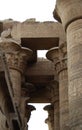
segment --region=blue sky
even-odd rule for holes
[[[32,111],[30,120],[28,124],[29,125],[28,130],[48,130],[48,126],[49,125],[45,124],[45,120],[48,116],[48,112],[42,109],[48,104],[33,104],[31,105],[35,106],[36,110],[34,111]]]

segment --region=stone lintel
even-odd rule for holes
[[[30,37],[32,38],[21,38],[21,45],[24,47],[31,48],[29,49],[36,50],[45,50],[43,49],[48,50],[50,48],[58,46],[59,41],[59,37],[38,37],[40,38],[34,37],[36,38]]]

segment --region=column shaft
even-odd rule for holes
[[[68,68],[69,84],[69,101],[70,117],[70,124],[71,130],[81,130],[82,128],[82,35],[81,37],[82,33],[82,19],[78,20],[77,20],[73,22],[68,26],[67,31],[67,37],[68,47],[67,45],[68,53]]]
[[[56,102],[54,108],[56,109],[53,111],[56,111],[56,113],[54,117],[55,118],[57,113],[59,113],[60,114],[59,119],[58,123],[59,122],[60,122],[60,130],[69,130],[68,124],[69,122],[69,118],[67,117],[69,117],[68,102],[68,80],[67,65],[67,58],[64,57],[67,57],[66,53],[67,49],[66,47],[66,43],[64,43],[61,45],[61,49],[57,48],[53,48],[48,51],[47,56],[49,59],[53,60],[55,67],[57,73],[59,78],[59,87],[56,87],[55,83],[54,86],[55,84],[54,93],[57,95],[53,97],[55,98],[57,97],[57,99],[54,100],[60,101],[58,102],[60,103]],[[55,128],[58,129],[59,129],[59,128]],[[56,96],[58,95],[58,97]],[[55,120],[54,122],[56,122]]]
[[[53,123],[54,127],[54,130],[60,130],[60,125],[59,124],[60,120],[60,116],[58,115],[60,115],[59,110],[59,85],[57,81],[53,81],[51,84],[51,101],[53,105],[54,113],[54,125]]]
[[[60,130],[59,119],[59,101],[57,101],[56,103],[55,101],[54,108],[54,130]]]
[[[59,89],[58,85],[56,86],[55,87],[55,94],[54,99],[55,97],[54,108],[54,129],[56,130],[60,130],[59,119],[60,121],[59,114],[60,116],[59,111]]]
[[[58,72],[59,76],[59,99],[60,113],[60,130],[69,130],[69,125],[68,127],[69,120],[68,116],[69,118],[68,100],[68,80],[67,65],[67,59],[63,59],[56,64],[56,68]]]
[[[56,130],[60,130],[59,119],[60,121],[59,117],[60,119],[59,114],[59,86],[58,81],[53,81],[51,84],[51,94],[52,102],[54,106],[54,129]],[[60,48],[57,47],[55,48],[53,48],[48,51],[46,55],[48,59],[54,62],[54,67],[55,65],[58,60],[59,55],[58,50]],[[55,74],[54,73],[54,75],[55,75]]]
[[[61,20],[64,27],[66,31],[67,39],[67,44],[68,62],[68,82],[69,86],[68,87],[69,105],[69,111],[70,125],[70,129],[73,130],[82,130],[82,35],[81,37],[82,33],[82,1],[80,0],[71,0],[67,1],[63,0],[57,0],[57,4],[56,7],[57,7],[56,11]]]
[[[73,130],[82,130],[82,35],[81,37],[82,33],[82,0],[68,0],[70,1],[62,0],[57,0],[56,11],[56,13],[61,20],[65,30],[66,30],[67,40],[67,44],[68,62],[68,82],[69,86],[68,87],[69,105],[69,111],[70,125],[70,129]]]

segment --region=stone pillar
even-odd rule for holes
[[[51,96],[51,101],[53,105],[54,103],[54,129],[56,130],[60,130],[60,124],[59,119],[60,121],[59,110],[59,86],[58,81],[55,81],[55,80],[51,82],[50,86]],[[59,47],[55,48],[55,56],[53,55],[54,53],[54,48],[49,50],[46,55],[48,59],[54,62],[54,65],[57,63],[58,59],[59,56],[58,51],[59,48],[57,48]]]
[[[50,88],[51,90],[50,89],[51,93],[51,100],[52,104],[54,107],[54,123],[53,126],[54,124],[54,129],[56,130],[60,130],[60,126],[59,122],[60,118],[59,105],[59,86],[58,82],[54,80],[54,81],[51,82]]]
[[[68,79],[67,64],[67,56],[66,51],[67,53],[66,43],[65,43],[61,45],[60,48],[60,53],[59,60],[56,64],[55,67],[56,65],[56,70],[58,74],[59,80],[59,99],[60,113],[60,130],[69,130],[69,110],[68,95]]]
[[[48,124],[49,130],[54,130],[54,106],[52,105],[48,105],[44,107],[44,110],[48,111],[48,116],[47,120],[46,120]]]
[[[69,129],[68,125],[69,121],[68,117],[69,113],[68,108],[68,80],[67,65],[67,57],[66,53],[67,49],[66,46],[66,42],[64,45],[63,43],[60,47],[60,49],[56,48],[53,48],[49,50],[47,54],[47,58],[53,60],[55,67],[57,73],[59,78],[59,100],[60,116],[60,130],[67,130]]]
[[[68,61],[68,82],[69,86],[68,90],[69,94],[69,108],[70,126],[70,130],[82,130],[82,35],[81,37],[82,33],[82,0],[68,0],[70,1],[62,0],[57,0],[56,10],[56,14],[59,16],[66,31],[67,39],[67,43]]]
[[[21,92],[21,88],[22,76],[25,70],[26,65],[27,61],[31,55],[32,53],[32,51],[30,49],[24,48],[19,45],[14,41],[10,39],[1,39],[0,44],[0,48],[4,51],[6,56],[9,69],[11,79],[13,88],[14,96],[14,100],[17,107],[20,105]]]

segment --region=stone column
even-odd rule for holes
[[[1,39],[0,44],[0,48],[4,51],[6,56],[9,69],[11,79],[13,88],[14,96],[14,100],[17,107],[20,105],[21,89],[22,76],[24,73],[27,61],[28,60],[32,53],[32,51],[30,49],[24,48],[19,45],[14,41],[10,39]]]
[[[64,45],[63,43],[60,47],[60,49],[56,48],[53,48],[49,50],[47,54],[47,58],[53,60],[55,67],[57,73],[59,78],[59,100],[60,116],[60,130],[67,130],[69,129],[68,125],[69,121],[68,116],[69,113],[68,108],[68,80],[67,65],[67,57],[66,52],[67,48],[66,47],[66,42]]]
[[[66,43],[65,43],[61,45],[60,48],[60,53],[59,60],[56,64],[55,67],[56,65],[56,70],[58,74],[59,80],[59,99],[60,113],[60,130],[69,130],[69,110],[68,106],[69,108],[68,99],[68,79],[67,64],[67,56],[66,51],[67,53]]]
[[[60,126],[59,122],[60,118],[59,105],[59,86],[58,81],[54,81],[56,80],[52,81],[50,86],[51,92],[51,100],[52,104],[54,107],[54,123],[53,126],[54,124],[54,129],[56,130],[60,130]]]
[[[54,103],[54,130],[60,130],[60,124],[59,119],[60,121],[59,112],[59,86],[58,81],[55,81],[55,80],[51,82],[50,86],[51,96],[51,101],[53,105]],[[57,63],[58,59],[59,56],[58,51],[59,48],[57,48],[59,47],[55,48],[55,56],[52,54],[54,54],[54,50],[53,52],[54,48],[49,50],[46,55],[48,59],[54,62],[54,65]]]
[[[59,16],[66,31],[67,39],[67,43],[68,61],[68,82],[69,86],[68,90],[69,94],[69,108],[70,126],[70,130],[82,130],[82,35],[81,37],[82,33],[82,0],[68,0],[70,1],[62,0],[57,0],[57,6],[56,4],[57,9],[56,10],[56,14]]]
[[[48,105],[44,107],[44,110],[48,111],[48,116],[47,120],[46,120],[48,124],[49,130],[54,130],[54,106],[52,105]]]
[[[15,100],[16,104],[18,104],[19,106],[20,103],[21,89],[22,78],[25,71],[26,71],[26,67],[27,61],[31,55],[32,53],[33,52],[29,49],[25,48],[22,47],[20,51],[16,54],[13,56],[16,56],[12,58],[14,58],[13,61],[14,59],[14,63],[12,66],[11,63],[9,67],[10,69],[10,74],[13,85],[14,90],[14,94],[16,98]]]

